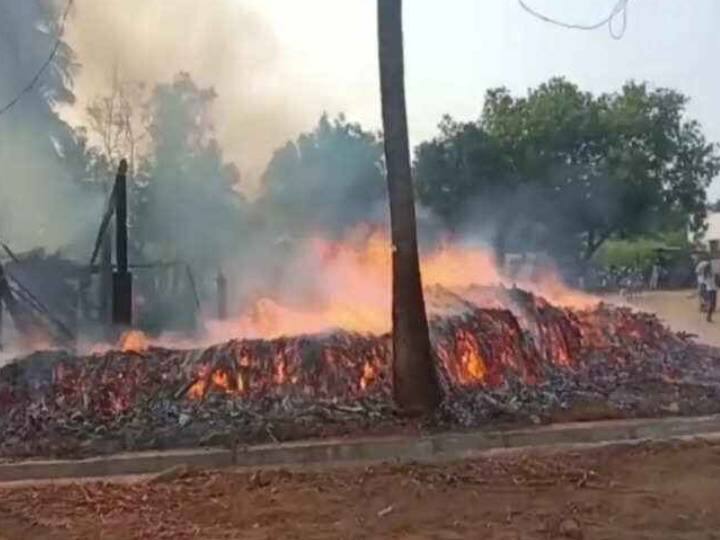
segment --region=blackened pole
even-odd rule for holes
[[[217,284],[218,306],[217,304],[218,311],[217,315],[219,320],[223,320],[227,319],[227,282],[226,278],[221,270],[219,270],[217,275],[216,284]]]
[[[127,162],[123,159],[120,163],[115,183],[115,187],[116,245],[116,261],[117,269],[113,276],[113,323],[119,325],[132,325],[132,277],[128,270],[128,241],[127,218]]]
[[[117,269],[119,273],[126,273],[128,269],[127,245],[128,243],[127,220],[127,182],[126,178],[127,170],[127,162],[123,159],[120,163],[116,180],[116,257]]]

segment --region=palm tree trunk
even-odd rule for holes
[[[378,26],[381,91],[385,152],[390,205],[391,230],[393,250],[392,264],[393,270],[392,312],[393,332],[393,383],[395,400],[400,409],[409,414],[421,414],[433,410],[440,402],[440,392],[430,342],[419,267],[413,185],[409,157],[409,147],[405,100],[402,25],[402,0],[378,0]]]

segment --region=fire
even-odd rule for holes
[[[198,371],[194,381],[187,391],[187,395],[190,399],[197,400],[204,398],[208,392],[213,391],[228,394],[242,394],[246,388],[246,384],[242,373],[238,373],[236,377],[232,377],[225,369],[213,369],[204,364]]]
[[[500,287],[475,287],[467,290],[473,294],[463,296],[438,286],[428,289],[428,296],[437,304],[450,306],[453,301],[467,304],[464,311],[449,308],[446,315],[432,317],[430,323],[433,349],[438,362],[438,372],[451,392],[465,388],[499,388],[511,380],[535,385],[557,369],[572,371],[600,351],[614,363],[621,364],[642,344],[651,350],[656,336],[666,336],[662,327],[626,310],[600,306],[593,310],[572,310],[555,306],[532,293]],[[211,395],[250,400],[267,396],[317,396],[325,398],[389,395],[392,376],[392,340],[388,334],[376,335],[339,331],[276,338],[267,340],[235,339],[206,349],[186,373],[189,378],[185,395],[192,400],[202,400]],[[113,404],[113,410],[129,406],[122,386],[115,395],[118,405]],[[70,381],[78,378],[59,373],[57,378]],[[134,361],[153,364],[135,355]],[[477,306],[484,302],[491,306]]]
[[[439,285],[450,289],[468,287],[472,285],[496,285],[502,283],[503,279],[499,272],[493,255],[488,251],[483,249],[457,246],[445,243],[438,250],[423,257],[421,263],[421,269],[423,284],[427,286]]]
[[[367,360],[363,366],[363,373],[359,385],[361,390],[366,390],[370,384],[374,381],[378,374],[377,369],[370,364]]]
[[[310,299],[294,300],[279,294],[260,298],[237,319],[224,325],[215,325],[218,336],[224,338],[248,337],[269,338],[282,336],[318,333],[334,329],[342,329],[364,333],[380,334],[390,330],[391,272],[392,249],[388,238],[384,232],[364,226],[357,229],[342,242],[334,242],[321,238],[315,238],[308,242],[308,249],[298,267],[311,273],[316,286]],[[572,290],[559,279],[553,268],[547,267],[537,270],[531,282],[513,282],[506,278],[498,267],[491,251],[482,247],[462,245],[448,241],[433,249],[421,253],[421,269],[423,284],[426,288],[440,286],[465,297],[466,289],[476,285],[485,286],[519,286],[564,307],[587,308],[598,304],[596,299],[584,293]]]
[[[212,381],[215,386],[216,387],[227,392],[231,391],[230,379],[227,373],[223,371],[215,371],[212,375]]]
[[[239,335],[258,337],[275,337],[281,335],[296,335],[310,333],[318,333],[333,328],[375,333],[381,333],[387,330],[387,315],[378,310],[373,303],[366,305],[359,303],[355,304],[337,298],[335,302],[325,302],[318,306],[290,307],[269,298],[264,298],[257,301],[248,313],[235,322]],[[349,292],[350,297],[354,293]]]
[[[149,340],[143,332],[138,330],[130,330],[123,333],[118,342],[118,348],[124,352],[141,352],[145,350],[149,347]]]
[[[284,361],[280,360],[277,364],[275,374],[274,380],[275,384],[281,385],[285,382],[286,378],[286,366]]]
[[[455,352],[457,356],[460,369],[457,375],[459,381],[464,384],[475,383],[480,383],[484,381],[487,371],[487,367],[483,359],[480,346],[472,335],[462,332],[457,337],[456,348]]]
[[[204,365],[200,370],[194,383],[188,388],[187,394],[190,399],[198,400],[204,397],[208,386],[207,380],[208,368]]]

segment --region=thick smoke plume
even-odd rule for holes
[[[142,154],[132,168],[130,206],[131,263],[180,262],[191,267],[195,276],[189,280],[184,266],[134,271],[138,327],[169,344],[181,343],[171,332],[204,327],[187,345],[240,337],[264,337],[322,331],[338,328],[379,333],[389,330],[390,268],[386,190],[381,137],[340,116],[334,118],[304,109],[285,74],[284,57],[271,28],[258,14],[230,0],[207,2],[143,0],[76,0],[65,35],[68,74],[59,86],[75,93],[29,103],[15,111],[17,130],[0,149],[0,163],[16,180],[3,185],[1,223],[13,244],[31,247],[75,246],[74,259],[83,264],[89,254],[107,195],[101,184],[111,177],[114,164],[104,161],[94,183],[73,176],[69,149],[80,151],[79,162],[91,155],[82,144],[96,145],[102,152],[102,141],[83,139],[53,113],[59,106],[69,125],[86,125],[93,116],[85,109],[110,92],[117,81],[143,84],[142,100],[135,104],[149,113]],[[489,247],[464,246],[452,238],[427,209],[418,208],[425,284],[457,289],[475,285],[509,284],[496,266]],[[222,268],[229,284],[229,321],[217,323],[215,277]],[[541,292],[563,304],[586,302],[546,279]],[[37,62],[32,61],[1,80],[26,81]],[[49,49],[52,34],[39,33],[33,43],[39,54]],[[31,26],[38,17],[19,10],[17,23]],[[256,191],[257,197],[243,198],[229,188],[233,185]],[[485,235],[475,227],[471,235],[476,241]],[[247,177],[261,179],[249,187]],[[50,134],[41,122],[55,126]],[[0,83],[3,96],[11,93]],[[247,176],[239,177],[235,165]]]
[[[200,3],[190,0],[174,0],[170,2],[155,0],[76,0],[72,23],[68,28],[67,39],[82,64],[75,86],[78,101],[82,103],[106,92],[115,73],[123,80],[142,81],[149,85],[170,81],[177,72],[189,72],[200,87],[213,87],[218,95],[213,121],[218,137],[227,157],[238,165],[249,182],[258,177],[276,146],[314,121],[292,97],[291,82],[286,79],[282,55],[270,25],[244,3],[231,0],[214,0]],[[80,111],[76,109],[68,114],[75,117]]]
[[[20,97],[0,118],[0,237],[19,250],[40,246],[55,248],[71,244],[82,237],[94,210],[101,202],[93,193],[82,189],[69,175],[62,162],[74,160],[67,143],[71,138],[70,127],[58,119],[52,110],[53,105],[73,103],[73,96],[69,89],[69,80],[76,68],[72,53],[63,45],[57,49],[53,66],[45,71],[32,89],[23,91],[53,47],[57,33],[60,10],[50,2],[0,2],[0,107]]]

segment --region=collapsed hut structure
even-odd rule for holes
[[[15,253],[5,242],[0,244],[0,347],[18,345],[20,349],[57,348],[73,350],[81,333],[93,340],[116,341],[119,335],[138,322],[151,329],[158,328],[158,320],[166,326],[172,326],[171,308],[158,302],[139,315],[133,305],[133,271],[154,273],[155,277],[144,281],[151,284],[155,297],[178,297],[178,283],[184,283],[189,295],[183,329],[193,329],[197,323],[199,301],[192,272],[188,265],[180,261],[129,262],[128,251],[127,163],[123,160],[120,165],[101,220],[89,262],[85,265],[66,258],[59,253],[47,253],[41,248],[25,253]],[[3,327],[3,311],[9,316],[12,327]]]
[[[7,258],[0,260],[0,347],[7,330],[3,323],[3,307],[13,324],[18,338],[29,345],[54,344],[68,346],[75,340],[77,322],[77,291],[76,284],[80,282],[84,273],[79,266],[57,254],[47,254],[42,250],[34,250],[28,253],[16,254],[5,244],[1,244]]]

